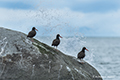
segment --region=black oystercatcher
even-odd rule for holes
[[[85,56],[85,50],[89,51],[88,48],[87,50],[85,46],[84,48],[83,46],[82,51],[79,52],[77,56],[79,60],[80,58],[80,60],[83,59]]]
[[[56,39],[53,40],[52,45],[52,46],[56,46],[56,49],[57,47],[60,43],[60,41],[59,37],[62,38],[59,34],[57,34]]]
[[[34,26],[31,31],[28,33],[27,37],[33,38],[36,35],[36,31],[38,31]],[[35,30],[36,30],[36,31]],[[32,41],[33,41],[33,40]]]

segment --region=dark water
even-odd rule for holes
[[[120,64],[120,38],[114,38],[116,37],[112,38],[113,37],[109,38],[105,38],[104,36],[104,38],[98,37],[100,38],[91,37],[87,38],[89,37],[65,37],[61,39],[61,42],[59,46],[58,45],[58,49],[65,53],[65,54],[70,55],[76,57],[78,52],[85,46],[89,51],[88,53],[86,50],[86,57],[83,59],[86,61],[97,69],[101,75],[103,79],[104,80],[120,80],[120,66],[119,68]],[[51,46],[52,40],[55,38],[53,37],[38,37],[39,40]]]

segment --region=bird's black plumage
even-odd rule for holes
[[[52,45],[52,46],[56,46],[56,47],[60,44],[60,40],[59,37],[63,38],[58,34],[57,33],[56,39],[53,40]]]
[[[83,59],[85,56],[85,50],[89,51],[88,50],[88,49],[85,48],[87,47],[83,47],[81,51],[78,53],[77,58],[79,59]]]
[[[33,38],[36,34],[36,31],[34,30],[37,30],[34,26],[31,31],[28,33],[27,37]]]

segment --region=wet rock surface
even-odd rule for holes
[[[78,60],[74,57],[69,56],[64,54],[60,51],[53,48],[35,39],[33,43],[28,39],[27,39],[26,35],[20,32],[15,31],[3,28],[0,28],[0,80],[103,80],[100,77],[100,75],[97,70],[86,62],[84,64],[80,64]],[[93,76],[98,76],[99,78],[95,77]]]

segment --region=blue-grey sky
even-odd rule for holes
[[[116,36],[120,36],[120,1],[118,0],[0,0],[0,26],[3,27],[8,28],[26,33],[27,34],[31,29],[34,25],[39,31],[37,32],[37,36],[53,36],[58,33],[64,36],[77,36],[81,35],[88,36],[97,36],[95,37],[102,36],[112,36],[110,37]]]

